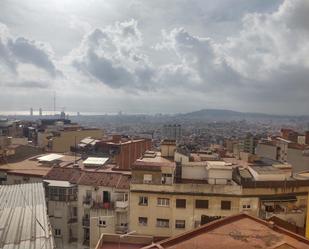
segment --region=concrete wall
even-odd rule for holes
[[[51,135],[50,133],[40,132],[38,132],[37,137],[37,143],[38,147],[42,148],[46,148],[46,147],[48,143],[47,137]]]
[[[183,164],[182,167],[182,178],[187,179],[191,179],[206,180],[207,176],[206,167],[205,163],[201,165]]]
[[[18,145],[27,145],[28,143],[28,139],[25,137],[20,138],[12,137],[11,140],[11,144]]]
[[[303,155],[303,151],[298,149],[288,148],[283,144],[282,147],[279,160],[289,162],[292,166],[293,172],[295,173],[306,170],[309,170],[309,157]],[[258,144],[257,149],[257,153],[259,156],[268,157],[268,158],[276,160],[276,148],[277,147],[268,145],[262,144]],[[281,154],[286,150],[286,155],[281,155]]]
[[[174,157],[174,154],[176,150],[176,145],[172,145],[162,144],[160,146],[161,152],[161,156],[164,157]]]
[[[228,182],[228,181],[232,179],[232,168],[228,169],[230,170],[224,169],[209,168],[207,171],[207,176],[209,184],[227,184]]]
[[[91,137],[96,139],[100,139],[103,135],[103,131],[99,129],[88,129],[84,130],[72,131],[67,131],[61,132],[59,137],[53,137],[51,151],[56,152],[66,152],[70,151],[70,147],[75,145],[75,137],[77,143],[81,140],[87,137]]]
[[[189,163],[189,157],[180,153],[176,151],[174,155],[174,161],[177,162],[184,164]]]
[[[262,157],[266,157],[271,159],[276,160],[276,146],[273,146],[259,143],[257,146],[256,150],[256,154]]]
[[[43,177],[39,176],[32,176],[24,175],[10,174],[8,171],[7,176],[7,181],[3,182],[5,184],[15,184],[32,183],[41,182],[43,181]]]
[[[301,150],[289,148],[287,154],[287,161],[292,165],[293,171],[294,173],[306,170],[309,170],[309,156],[305,156],[303,155],[303,151]]]
[[[54,236],[57,248],[62,249],[68,248],[69,244],[70,234],[71,232],[72,237],[77,238],[78,234],[77,233],[78,222],[72,223],[68,223],[69,220],[72,216],[72,209],[73,207],[77,207],[77,202],[70,202],[52,201],[48,201],[47,205],[48,207],[48,213]],[[55,229],[61,229],[61,236],[55,236]]]

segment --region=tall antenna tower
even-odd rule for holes
[[[56,93],[54,90],[53,102],[53,106],[54,110],[53,109],[54,112],[54,116],[56,113]]]

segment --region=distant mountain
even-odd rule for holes
[[[309,116],[298,116],[280,115],[276,115],[261,113],[241,112],[229,110],[221,109],[203,109],[201,110],[182,114],[178,114],[174,117],[176,117],[179,119],[187,119],[205,121],[220,121],[243,120],[275,120],[290,119],[288,120],[295,119],[308,119],[309,117]]]

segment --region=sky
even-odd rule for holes
[[[72,112],[90,112],[113,113],[120,111],[127,113],[172,113],[187,112],[203,109],[227,109],[248,112],[256,112],[300,115],[309,113],[309,0],[303,0],[220,0],[214,1],[194,0],[74,0],[0,0],[0,111],[11,111],[35,109],[53,110],[53,97],[55,93],[57,110],[63,109]]]

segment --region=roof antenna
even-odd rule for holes
[[[53,103],[53,107],[54,111],[53,109],[54,112],[54,116],[56,113],[56,93],[54,90]]]

